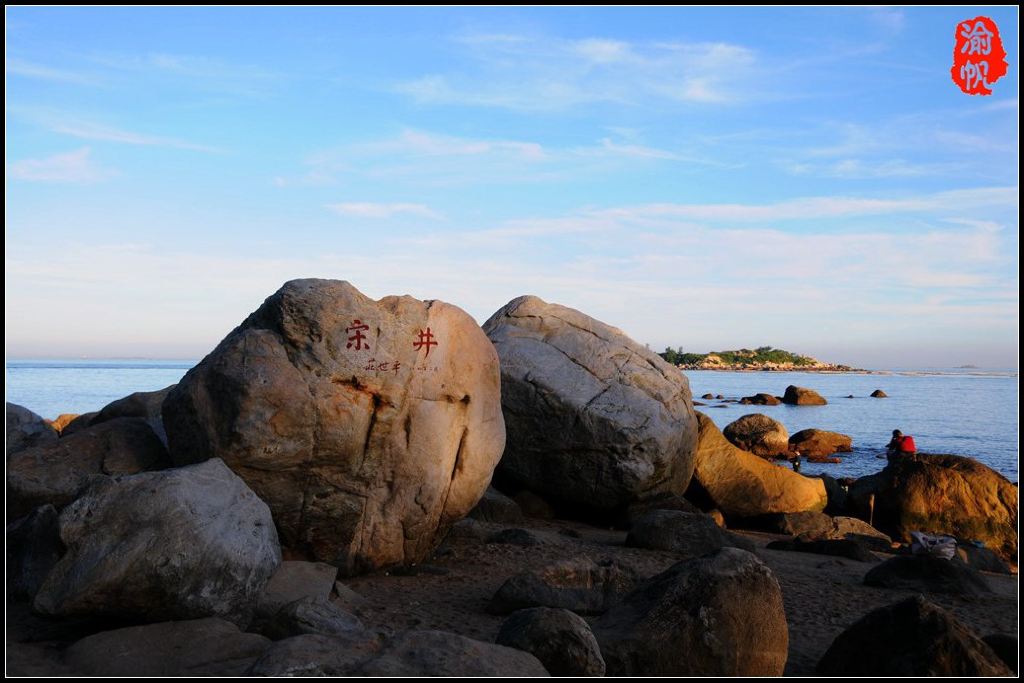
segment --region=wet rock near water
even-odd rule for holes
[[[791,385],[786,388],[785,393],[782,399],[783,403],[791,405],[826,405],[827,401],[818,393],[812,389]]]
[[[768,405],[770,406],[779,405],[783,402],[778,398],[770,394],[764,393],[758,393],[754,395],[746,397],[742,397],[739,401],[740,404],[745,405]]]
[[[846,435],[830,431],[815,429],[806,429],[798,432],[789,437],[789,448],[796,451],[810,459],[817,457],[831,456],[835,453],[847,453],[852,451],[852,438]]]

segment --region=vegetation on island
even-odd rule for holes
[[[716,351],[704,354],[684,352],[682,347],[675,349],[669,347],[659,355],[668,362],[675,365],[700,365],[712,357],[716,357],[723,366],[754,366],[770,364],[777,365],[810,366],[818,366],[823,364],[814,358],[767,346],[762,346],[753,350],[744,348],[736,350]]]

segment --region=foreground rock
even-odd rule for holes
[[[548,672],[532,654],[511,648],[475,640],[448,632],[423,630],[402,632],[385,644],[379,654],[364,664],[354,673],[363,676],[491,676],[514,677],[548,676]]]
[[[167,439],[162,420],[162,406],[167,396],[176,385],[172,385],[160,390],[147,392],[135,392],[126,397],[114,401],[103,408],[90,420],[90,425],[95,425],[122,417],[133,417],[142,418],[146,420],[160,439],[166,444]]]
[[[488,487],[477,505],[469,514],[471,518],[485,522],[509,524],[521,523],[525,518],[522,510],[517,502],[501,493],[492,487]]]
[[[263,589],[257,604],[257,617],[268,618],[273,616],[283,607],[296,601],[308,598],[318,601],[325,602],[329,599],[336,582],[337,568],[329,564],[291,560],[281,562]]]
[[[753,517],[761,514],[823,510],[827,502],[824,483],[819,479],[809,478],[766,461],[759,457],[737,448],[729,442],[707,416],[697,412],[700,427],[693,486],[686,496],[692,499],[707,498],[707,508],[717,508],[727,517]]]
[[[126,628],[99,633],[80,640],[69,648],[66,654],[67,664],[79,674],[98,677],[239,676],[270,646],[271,641],[263,636],[241,632],[235,624],[215,617],[195,620],[166,622]]]
[[[726,439],[738,448],[762,457],[769,458],[784,457],[788,454],[789,438],[786,428],[779,422],[765,415],[754,413],[740,418],[726,426],[722,432]]]
[[[859,562],[871,563],[879,560],[866,547],[855,541],[843,539],[833,540],[807,540],[795,539],[791,540],[776,541],[769,543],[766,547],[771,550],[790,551],[842,557]]]
[[[91,615],[154,621],[216,616],[244,625],[248,623],[258,596],[281,560],[277,537],[268,508],[220,460],[180,469],[129,476],[99,482],[60,514],[60,534],[68,550],[47,578],[35,599],[36,610],[49,615]]]
[[[599,614],[604,612],[635,586],[638,579],[634,571],[610,562],[597,563],[586,557],[560,562],[513,576],[500,587],[488,606],[487,611],[493,614],[508,614],[517,610],[538,607],[562,608],[581,614]]]
[[[825,540],[847,540],[854,541],[870,549],[885,552],[892,552],[892,541],[888,536],[859,519],[841,516],[833,517],[819,512],[799,512],[767,515],[745,521],[750,528],[797,537],[804,541]]]
[[[826,405],[827,401],[822,396],[812,389],[792,385],[788,386],[782,399],[783,403],[791,405]]]
[[[7,593],[9,597],[33,599],[49,573],[59,560],[64,551],[64,547],[60,539],[58,515],[52,505],[44,505],[28,515],[7,525],[6,532],[6,567]]]
[[[1018,674],[1019,662],[1019,645],[1018,638],[1012,635],[997,633],[984,636],[982,640],[989,645],[998,657],[1011,669],[1014,674]]]
[[[619,330],[574,310],[527,295],[509,302],[483,325],[501,360],[502,402],[508,429],[508,444],[497,473],[503,478],[557,501],[606,509],[618,508],[638,499],[662,493],[682,493],[691,479],[696,426],[688,380],[675,368]]]
[[[504,447],[497,354],[474,320],[459,308],[439,301],[422,302],[407,296],[371,300],[345,281],[297,280],[287,283],[229,335],[171,391],[164,404],[163,415],[172,455],[179,464],[220,457],[270,506],[284,545],[312,558],[337,564],[349,574],[389,565],[420,562],[433,550],[453,523],[467,514],[482,496]]]
[[[981,573],[961,563],[929,556],[895,556],[865,574],[864,583],[870,586],[935,593],[944,593],[965,596],[979,596],[991,593],[992,589]]]
[[[635,522],[626,539],[626,546],[668,551],[687,557],[696,557],[717,552],[724,547],[739,547],[749,550],[754,550],[751,543],[720,528],[710,516],[669,510],[653,510],[644,515]]]
[[[868,503],[871,495],[875,496],[874,526],[909,544],[911,531],[946,534],[959,538],[980,540],[1006,560],[1016,562],[1017,547],[1018,499],[1017,488],[997,472],[974,459],[952,455],[935,455],[919,454],[915,460],[905,459],[894,460],[880,473],[858,479],[850,489],[850,503],[859,517],[867,519],[869,514]]]
[[[817,665],[818,674],[830,676],[1011,676],[1011,671],[988,646],[949,613],[918,595],[871,612],[837,637]]]
[[[57,441],[59,437],[58,432],[40,416],[22,406],[8,402],[6,402],[6,452],[8,460],[12,454],[25,449]]]
[[[269,646],[245,672],[248,676],[271,677],[309,677],[350,676],[362,664],[377,654],[381,646],[380,639],[370,632],[353,632],[328,636],[312,634],[299,635],[279,641]]]
[[[572,612],[562,609],[551,609],[542,607],[517,611],[504,622],[496,639],[497,644],[525,651],[535,656],[550,674],[557,676],[604,676],[606,667],[597,642],[587,622]]]
[[[806,429],[793,434],[789,439],[789,448],[798,451],[801,455],[811,458],[829,456],[838,452],[852,452],[852,438],[846,435],[830,431],[814,429]]]
[[[7,475],[8,514],[14,516],[24,515],[41,505],[49,504],[60,509],[72,502],[95,480],[105,475],[120,475],[162,469],[170,465],[169,456],[163,444],[146,421],[139,418],[120,418],[38,446],[20,451],[9,459]]]
[[[364,626],[358,618],[330,602],[308,597],[295,601],[281,608],[265,623],[262,629],[263,634],[275,640],[306,634],[313,634],[331,636],[364,632]]]
[[[779,584],[769,569],[750,552],[727,547],[713,556],[681,562],[640,585],[594,624],[594,632],[600,644],[609,675],[781,676],[787,659],[788,631]]]

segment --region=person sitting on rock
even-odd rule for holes
[[[887,456],[889,460],[901,457],[908,457],[912,459],[916,456],[916,446],[913,437],[909,435],[903,435],[899,429],[893,431],[892,438],[887,446]]]

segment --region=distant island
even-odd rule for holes
[[[763,346],[752,350],[747,348],[725,351],[715,351],[704,354],[684,352],[682,348],[674,349],[668,347],[660,356],[668,362],[685,370],[766,371],[790,371],[795,370],[808,371],[857,372],[862,370],[845,365],[826,363],[809,356],[802,355],[769,346]]]

